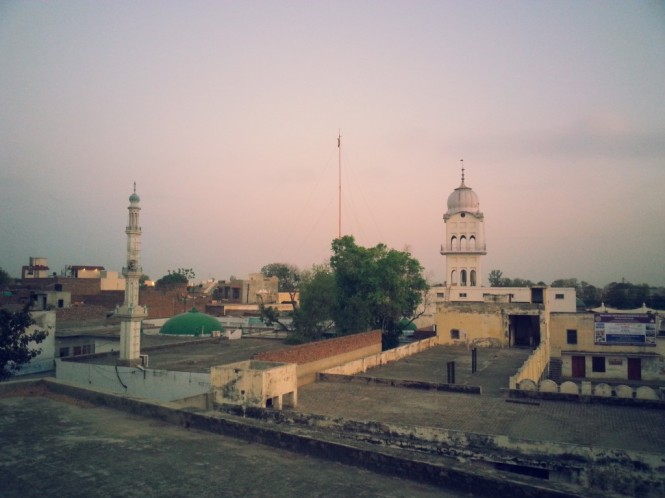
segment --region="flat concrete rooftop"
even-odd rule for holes
[[[48,397],[13,397],[0,399],[0,439],[4,443],[0,455],[0,496],[16,498],[52,496],[82,497],[97,496],[140,497],[226,496],[231,497],[298,496],[307,497],[372,496],[395,497],[447,497],[462,496],[437,487],[378,474],[354,467],[206,432],[183,428],[155,420],[88,404],[71,398],[48,395]]]
[[[400,361],[371,369],[361,376],[446,383],[446,362],[456,361],[456,383],[479,386],[484,394],[479,395],[429,391],[383,386],[373,384],[320,382],[299,388],[297,411],[336,417],[417,426],[424,426],[484,434],[505,435],[513,438],[662,453],[665,446],[665,410],[632,406],[620,406],[559,401],[531,400],[527,402],[509,399],[501,389],[508,386],[508,377],[516,371],[530,353],[528,349],[510,349],[478,348],[478,372],[472,375],[470,365],[470,352],[460,347],[437,346]]]
[[[208,372],[212,366],[228,364],[251,359],[254,354],[269,350],[282,349],[288,347],[280,339],[254,338],[244,338],[236,340],[229,340],[221,338],[207,339],[191,339],[178,343],[170,343],[166,338],[163,347],[142,347],[141,353],[149,356],[149,367],[155,369],[188,372]],[[85,357],[75,360],[86,363],[115,365],[118,360],[118,353],[99,356]]]

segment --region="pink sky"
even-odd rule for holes
[[[600,286],[619,279],[665,286],[665,194],[665,13],[662,2],[460,2],[454,1],[308,2],[8,2],[0,6],[0,264],[15,277],[31,255],[47,257],[53,272],[72,264],[95,264],[119,271],[124,264],[126,209],[134,180],[140,197],[144,272],[156,279],[177,267],[192,267],[200,278],[242,277],[278,260],[305,268],[328,259],[331,240],[337,235],[337,132],[341,129],[344,184],[343,231],[365,246],[381,242],[398,249],[409,247],[434,282],[443,280],[444,260],[439,254],[447,196],[460,183],[459,160],[464,157],[467,182],[479,196],[486,223],[485,281],[491,269],[501,269],[505,275],[543,281],[574,276]]]

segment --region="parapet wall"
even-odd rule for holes
[[[252,358],[258,360],[285,363],[293,363],[297,364],[298,388],[314,382],[318,372],[369,356],[380,353],[382,348],[381,331],[376,331],[357,334],[305,344],[285,349],[260,353]]]
[[[512,377],[511,384],[510,396],[520,398],[539,398],[553,400],[578,401],[612,404],[632,405],[665,409],[665,397],[662,390],[657,390],[648,386],[633,387],[626,385],[618,385],[614,386],[604,383],[593,384],[589,381],[583,381],[579,383],[568,381],[558,384],[552,380],[546,379],[537,383],[528,378],[519,382],[516,387],[512,387]]]
[[[435,336],[430,338],[403,345],[396,348],[381,352],[339,365],[321,372],[322,374],[353,375],[366,372],[369,369],[396,361],[428,349],[434,346],[438,345],[438,340]]]
[[[256,355],[253,359],[260,360],[287,363],[303,364],[318,361],[325,358],[351,352],[368,347],[374,347],[379,346],[379,352],[381,347],[381,330],[370,331],[370,332],[355,334],[314,342],[279,350],[263,352]]]

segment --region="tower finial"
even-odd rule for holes
[[[134,188],[133,192],[136,193],[136,183],[134,180]]]
[[[462,165],[461,170],[461,179],[463,185],[464,183],[465,178],[464,174],[464,170],[465,172],[463,160],[462,158],[460,161]]]

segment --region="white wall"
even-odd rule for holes
[[[56,364],[56,379],[61,380],[88,387],[93,387],[128,396],[163,401],[171,401],[210,392],[211,386],[209,373],[181,372],[150,369],[141,370],[135,367],[131,367],[83,363],[57,359]]]

